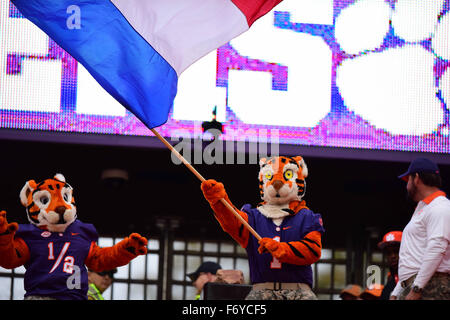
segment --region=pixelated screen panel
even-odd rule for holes
[[[285,0],[270,13],[255,23],[250,30],[194,64],[180,76],[177,96],[167,123],[157,129],[164,137],[201,135],[201,122],[212,120],[212,110],[217,106],[217,119],[225,125],[224,140],[255,140],[264,135],[276,134],[280,142],[285,144],[446,153],[450,152],[449,134],[450,78],[450,25],[449,0],[422,1],[418,0]],[[0,127],[133,136],[152,135],[145,126],[104,91],[81,65],[20,14],[8,0],[0,0]]]

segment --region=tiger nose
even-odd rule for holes
[[[280,180],[275,180],[272,185],[273,185],[274,189],[278,192],[281,187],[283,186],[283,182]]]
[[[54,211],[60,215],[63,215],[65,213],[66,209],[67,208],[63,206],[59,206],[57,207],[56,207]]]

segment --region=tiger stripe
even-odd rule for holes
[[[284,211],[288,213],[290,214],[288,215],[294,215],[296,212],[294,210],[287,208],[283,208],[282,211]]]
[[[32,203],[26,207],[26,211],[30,219],[31,220],[36,223],[39,223],[39,220],[36,218],[40,212],[40,210],[41,209],[37,208],[37,211],[31,211],[32,208],[35,207],[35,203],[34,202],[30,202]]]
[[[299,167],[298,163],[293,159],[292,159],[288,162],[295,165],[298,167]]]
[[[301,243],[307,247],[309,251],[317,257],[321,256],[311,247],[303,240],[300,240],[300,244]]]
[[[300,258],[304,259],[306,257],[302,254],[301,253],[301,252],[295,248],[292,244],[288,242],[288,244],[294,254]]]
[[[244,225],[242,223],[239,228],[238,234],[240,238],[241,237],[242,237],[244,229]]]
[[[319,244],[315,241],[308,238],[304,238],[303,240],[311,243],[316,245],[317,247],[321,248],[320,244]]]

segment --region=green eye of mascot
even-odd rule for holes
[[[311,265],[320,259],[322,246],[321,239],[324,230],[321,215],[315,213],[308,208],[303,198],[306,188],[305,178],[309,175],[305,160],[301,157],[287,157],[281,156],[267,159],[261,158],[259,176],[261,197],[263,201],[258,207],[254,208],[247,204],[240,210],[233,206],[243,219],[263,238],[259,241],[251,235],[247,229],[219,199],[223,198],[232,205],[223,184],[213,180],[207,180],[201,184],[201,188],[206,199],[210,204],[216,218],[223,229],[247,251],[251,281],[253,288],[246,299],[251,300],[276,300],[280,299],[299,300],[305,300],[318,299],[312,291],[313,277]]]
[[[65,300],[87,300],[88,280],[86,267],[96,272],[100,272],[128,264],[131,260],[140,255],[147,253],[147,239],[135,233],[111,247],[102,248],[97,245],[98,235],[94,225],[78,221],[72,187],[66,181],[63,175],[58,174],[37,184],[34,180],[27,181],[20,193],[20,201],[26,208],[29,224],[8,223],[5,210],[0,212],[0,267],[11,269],[24,265],[26,269],[24,280],[24,286],[26,291],[25,299],[30,300],[52,299]]]

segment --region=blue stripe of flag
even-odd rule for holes
[[[45,32],[59,45],[81,63],[100,84],[107,91],[126,108],[150,128],[160,126],[166,122],[176,94],[178,77],[175,71],[159,53],[138,33],[134,29],[116,7],[108,0],[80,0],[76,1],[70,0],[10,0],[24,16]],[[80,8],[81,29],[70,29],[66,23],[74,12],[67,9],[74,4]]]

